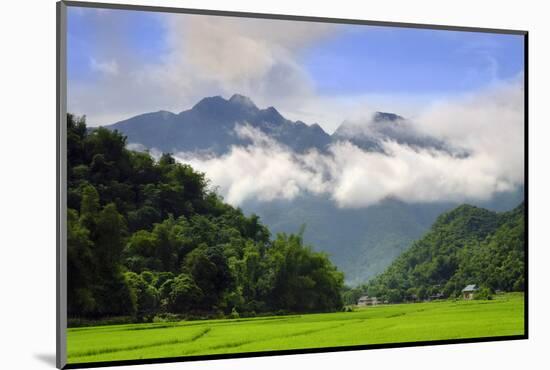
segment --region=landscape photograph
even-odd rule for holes
[[[66,100],[67,316],[66,349],[68,365],[122,361],[262,354],[525,338],[526,334],[526,206],[525,35],[510,32],[464,29],[441,29],[243,16],[177,13],[70,6],[67,10],[66,54],[67,92]]]

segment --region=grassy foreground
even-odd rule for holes
[[[524,294],[512,293],[497,296],[491,301],[447,301],[423,303],[389,305],[357,309],[353,312],[347,312],[225,320],[189,321],[184,322],[101,326],[69,329],[67,339],[69,363],[139,359],[229,353],[374,344],[498,336],[523,335],[524,319]]]

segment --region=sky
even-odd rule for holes
[[[164,110],[178,112],[190,108],[203,97],[218,95],[228,98],[236,92],[248,96],[260,107],[274,106],[290,119],[319,124],[330,134],[344,121],[363,118],[375,111],[389,111],[408,117],[415,117],[436,104],[480,91],[521,77],[523,72],[523,36],[466,32],[269,20],[68,7],[68,108],[71,113],[86,114],[89,126],[105,125],[145,112]]]
[[[372,116],[377,111],[397,113],[406,119],[397,128],[407,136],[432,138],[465,155],[424,147],[412,147],[391,138],[382,138],[383,152],[366,151],[345,140],[332,143],[324,154],[314,150],[297,154],[242,122],[237,123],[234,134],[250,139],[251,145],[235,148],[220,156],[202,156],[196,153],[174,153],[177,159],[205,173],[225,199],[234,206],[250,200],[292,199],[305,193],[327,197],[343,208],[367,207],[390,197],[409,202],[466,202],[491,199],[495,194],[517,190],[524,184],[524,93],[523,36],[514,35],[241,18],[68,7],[68,112],[87,116],[88,126],[107,125],[142,113],[165,110],[177,113],[189,109],[204,97],[220,95],[226,99],[236,93],[248,96],[261,108],[275,106],[286,118],[318,124],[331,135],[342,123],[357,137],[373,135],[377,132]]]

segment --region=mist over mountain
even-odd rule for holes
[[[382,272],[404,251],[416,240],[428,231],[439,215],[456,207],[458,203],[447,202],[425,203],[408,203],[392,199],[387,199],[376,205],[357,209],[339,208],[326,197],[308,195],[298,197],[291,201],[277,200],[266,202],[250,201],[241,206],[246,213],[255,213],[268,225],[273,232],[299,232],[297,225],[305,225],[304,240],[318,249],[327,252],[333,261],[345,274],[347,283],[352,285],[364,282]],[[512,209],[524,200],[523,188],[514,192],[498,194],[489,201],[475,203],[476,205],[496,212],[504,212]]]
[[[363,282],[381,272],[414,241],[425,233],[440,214],[464,202],[496,211],[507,211],[523,201],[523,187],[509,185],[498,178],[492,179],[485,173],[496,168],[493,164],[478,160],[471,149],[463,148],[444,139],[445,135],[433,135],[428,131],[419,129],[409,120],[394,113],[376,112],[372,117],[359,121],[346,121],[330,136],[318,125],[285,119],[274,107],[259,109],[250,98],[235,93],[229,100],[218,96],[204,98],[191,108],[178,114],[162,111],[142,114],[106,127],[126,134],[129,143],[139,144],[147,149],[176,153],[176,158],[202,171],[229,203],[241,207],[246,214],[255,213],[275,232],[295,233],[297,225],[305,225],[304,240],[318,250],[325,251],[343,272],[348,283]]]
[[[443,140],[427,135],[416,130],[413,123],[398,115],[393,113],[381,112],[375,112],[370,120],[357,122],[349,121],[343,122],[332,135],[332,141],[348,141],[365,150],[384,152],[384,142],[389,140],[394,141],[401,145],[405,145],[413,148],[430,149],[446,152],[453,155],[465,155],[465,152],[454,148]]]

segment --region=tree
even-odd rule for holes
[[[84,227],[80,222],[76,211],[69,208],[67,216],[67,264],[68,274],[71,278],[67,281],[68,307],[68,315],[81,314],[88,314],[93,313],[96,309],[96,302],[93,292],[93,259],[92,252],[93,244],[89,236],[89,230]]]
[[[154,224],[161,221],[161,215],[159,211],[153,207],[146,205],[134,211],[128,212],[128,225],[129,231],[133,232],[141,230],[150,230]]]
[[[176,228],[176,222],[173,217],[169,217],[161,223],[155,224],[152,233],[155,239],[156,246],[155,248],[156,258],[158,259],[161,271],[170,271],[175,272],[177,268],[178,256],[178,251],[183,242],[179,237]]]
[[[96,220],[100,209],[99,195],[97,191],[93,185],[89,184],[85,184],[82,189],[82,199],[80,205],[80,218],[83,225],[90,229],[96,228],[95,227]]]
[[[231,274],[225,257],[221,248],[217,246],[210,247],[205,244],[202,244],[187,255],[184,264],[184,270],[192,277],[194,281],[201,290],[203,294],[202,301],[202,308],[205,309],[215,307],[219,305],[224,293],[233,283]]]
[[[95,231],[95,248],[94,253],[97,260],[98,267],[105,273],[107,278],[111,277],[110,274],[118,271],[121,256],[124,245],[123,240],[125,233],[125,220],[117,211],[116,207],[112,202],[104,207],[102,211],[98,214]]]
[[[193,278],[187,274],[179,274],[176,278],[168,280],[161,286],[161,296],[165,298],[169,312],[181,313],[185,313],[197,308],[200,307],[203,300],[203,293],[200,287],[195,282]]]
[[[111,203],[105,206],[102,211],[98,214],[95,232],[95,246],[94,250],[95,264],[95,274],[100,287],[96,298],[100,303],[100,313],[104,315],[110,315],[131,314],[135,313],[136,307],[135,298],[133,298],[131,288],[125,279],[121,269],[121,257],[124,244],[125,224],[124,218],[117,211],[115,205]]]
[[[304,247],[301,235],[291,235],[279,234],[272,247],[268,252],[270,256],[270,264],[274,270],[271,295],[269,299],[277,309],[284,309],[297,312],[327,311],[340,309],[343,304],[340,292],[343,286],[343,274],[336,269],[325,254],[314,252],[308,247]]]
[[[71,114],[67,114],[67,156],[69,164],[69,169],[83,163],[84,159],[83,141],[86,136],[86,128],[85,117],[77,117]],[[69,170],[69,180],[71,176],[71,172]]]
[[[157,258],[158,240],[155,235],[150,232],[144,230],[140,230],[131,235],[124,250],[125,264],[131,271],[138,272],[148,269],[161,270],[161,261]]]
[[[130,288],[135,299],[135,313],[138,321],[142,321],[146,317],[154,314],[158,308],[159,300],[159,295],[157,289],[152,285],[152,281],[147,281],[153,276],[149,271],[143,272],[139,275],[133,272],[126,272],[124,275],[126,282]]]

